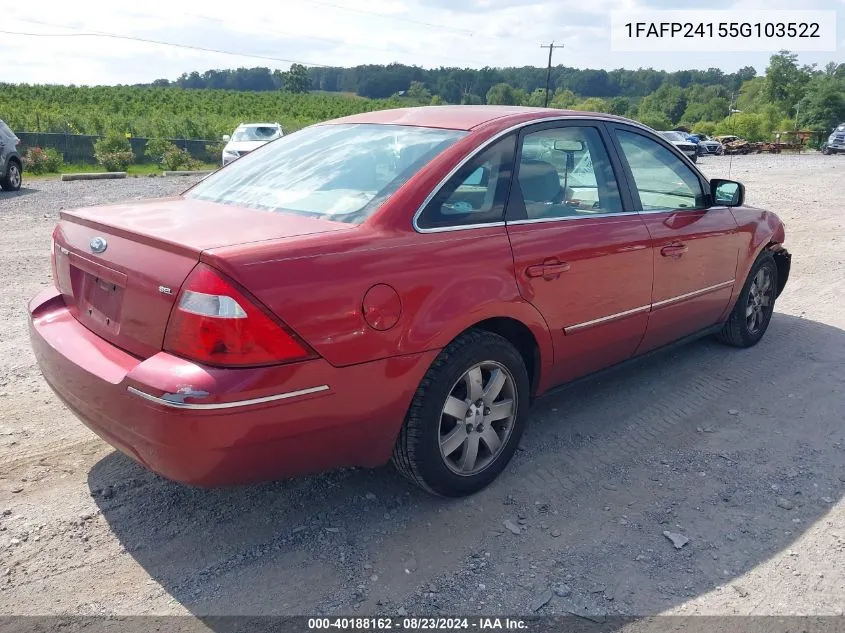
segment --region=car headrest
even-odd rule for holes
[[[520,164],[518,179],[525,202],[556,202],[560,196],[561,190],[560,177],[555,167],[550,163],[536,159],[523,159]]]

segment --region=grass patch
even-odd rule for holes
[[[84,164],[66,164],[61,167],[60,172],[40,174],[38,175],[24,172],[24,181],[31,180],[37,180],[54,178],[65,173],[92,173],[105,171],[100,165]],[[129,166],[126,171],[128,177],[139,176],[159,175],[164,171],[159,164],[148,163],[150,164],[134,164]],[[214,170],[220,166],[216,164],[202,164],[197,170]]]

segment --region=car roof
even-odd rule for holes
[[[501,123],[503,127],[510,123],[514,124],[535,119],[539,120],[551,117],[596,117],[614,119],[629,122],[625,118],[609,114],[548,108],[536,108],[516,106],[474,105],[445,105],[379,110],[353,115],[327,122],[331,124],[348,123],[390,124],[463,130],[467,131],[493,121]]]

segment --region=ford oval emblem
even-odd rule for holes
[[[108,245],[106,240],[102,237],[97,236],[91,239],[89,243],[90,250],[94,253],[101,253],[105,251]]]

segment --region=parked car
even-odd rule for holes
[[[722,155],[724,151],[723,145],[718,141],[703,134],[692,135],[696,144],[699,156],[706,155]]]
[[[22,182],[22,161],[17,149],[20,140],[4,122],[0,119],[0,189],[7,191],[16,191],[20,189]]]
[[[840,152],[845,152],[845,123],[842,123],[836,127],[828,138],[826,143],[822,150],[822,153],[827,154],[834,154]]]
[[[222,162],[223,166],[269,142],[283,136],[282,126],[277,123],[256,123],[252,124],[242,124],[237,127],[231,136],[225,134],[222,139],[227,142],[222,152]]]
[[[790,269],[783,224],[773,212],[744,206],[744,186],[735,181],[705,178],[673,144],[643,125],[614,115],[496,106],[439,106],[371,112],[314,125],[272,142],[216,172],[177,197],[61,211],[52,239],[53,283],[29,302],[31,344],[44,377],[72,412],[108,442],[148,468],[168,478],[202,486],[234,485],[348,466],[376,467],[391,460],[408,479],[433,494],[468,495],[490,483],[512,458],[527,423],[530,403],[556,386],[682,340],[713,334],[730,346],[751,347],[764,336]]]
[[[686,134],[676,131],[661,131],[660,134],[678,148],[691,162],[696,163],[698,152],[696,144],[688,140]]]

